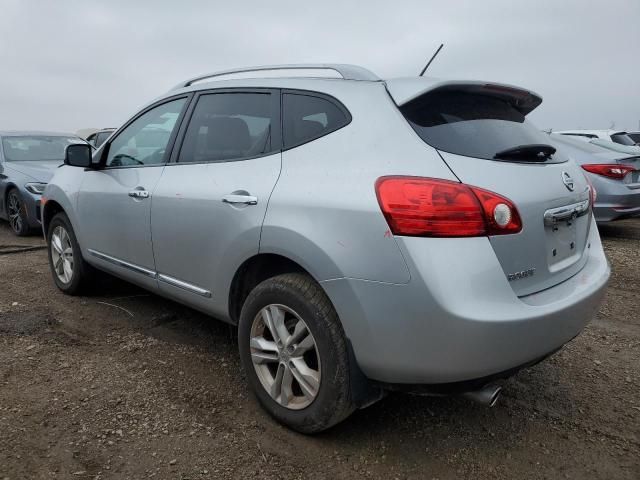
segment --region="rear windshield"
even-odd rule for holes
[[[75,137],[53,136],[10,136],[2,138],[2,146],[5,160],[10,161],[47,161],[49,160],[64,161],[66,147],[71,144],[80,143],[84,143],[84,141]]]
[[[612,134],[611,137],[612,141],[619,144],[632,146],[636,144],[636,143],[628,134],[624,133],[620,133],[616,134]]]
[[[505,100],[481,94],[451,91],[441,92],[436,91],[424,95],[401,107],[401,111],[419,136],[428,144],[440,150],[461,155],[491,160],[499,152],[519,146],[535,144],[549,144],[548,136],[531,125],[522,114]],[[550,161],[564,161],[560,154],[555,153]]]

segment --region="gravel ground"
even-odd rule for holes
[[[189,309],[116,280],[105,283],[99,296],[68,298],[53,287],[41,238],[12,238],[5,223],[0,225],[0,479],[91,479],[318,478],[453,479],[464,478],[566,478],[639,479],[640,470],[640,218],[600,228],[614,273],[604,306],[582,335],[548,360],[507,380],[503,396],[496,408],[488,409],[459,398],[432,398],[393,394],[322,435],[307,437],[288,431],[266,416],[249,393],[240,370],[233,329]],[[37,247],[25,252],[14,246]]]

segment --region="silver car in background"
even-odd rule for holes
[[[71,134],[27,131],[0,131],[0,219],[7,220],[14,233],[20,237],[41,230],[41,195],[54,172],[64,161],[66,147],[71,144],[84,143],[82,139]]]
[[[113,128],[104,128],[93,133],[89,135],[86,139],[89,144],[96,148],[102,145],[113,133],[117,129]]]
[[[68,146],[66,162],[46,188],[43,216],[53,280],[63,293],[78,294],[86,287],[97,268],[238,326],[240,356],[248,382],[266,411],[283,423],[306,434],[324,430],[380,398],[388,388],[438,394],[463,394],[492,406],[500,391],[494,382],[544,358],[578,335],[597,309],[610,274],[592,214],[592,192],[580,167],[548,143],[548,138],[524,118],[543,101],[537,94],[518,87],[485,82],[440,80],[420,77],[383,80],[364,68],[348,65],[293,65],[220,72],[185,81],[141,110],[91,156],[90,146]]]
[[[622,145],[631,146],[638,144],[626,131],[624,131],[609,129],[607,130],[570,130],[554,131],[555,134],[565,135],[582,139],[599,139],[608,141]]]
[[[599,223],[640,215],[640,155],[631,155],[609,150],[594,144],[585,142],[565,135],[551,134],[550,139],[552,144],[557,148],[563,151],[581,166],[595,188],[596,198],[594,209],[595,220]]]

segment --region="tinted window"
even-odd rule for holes
[[[618,134],[612,134],[611,137],[612,141],[619,144],[626,145],[635,145],[636,142],[625,133],[620,133]]]
[[[81,139],[74,137],[50,136],[9,136],[2,138],[2,146],[5,160],[10,161],[36,161],[40,160],[47,161],[64,161],[66,147],[71,144],[80,143],[85,143]]]
[[[325,98],[310,95],[286,93],[283,97],[284,141],[285,148],[290,148],[320,137],[341,128],[349,123],[350,119],[347,113],[335,103]]]
[[[259,156],[273,151],[272,130],[275,115],[272,95],[268,93],[214,93],[200,96],[194,110],[185,135],[178,162],[209,162],[234,160]]]
[[[136,119],[123,130],[118,135],[110,144],[106,164],[113,167],[121,166],[150,165],[164,163],[166,150],[171,136],[186,100],[184,97],[153,108]]]
[[[519,146],[533,144],[548,144],[548,136],[534,127],[526,121],[525,116],[504,100],[485,95],[471,93],[450,91],[429,93],[418,98],[401,107],[402,112],[419,136],[428,144],[438,149],[460,155],[486,159],[493,159],[496,153]]]
[[[113,132],[111,131],[107,131],[109,132],[100,132],[95,135],[95,146],[98,147],[104,143],[110,136]]]
[[[638,144],[640,144],[640,133],[631,133],[627,135],[632,139],[632,140]]]

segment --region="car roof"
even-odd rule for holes
[[[383,85],[398,105],[402,105],[429,91],[437,89],[462,89],[472,91],[479,91],[508,100],[525,115],[534,109],[542,102],[542,98],[534,92],[514,86],[492,82],[467,80],[447,80],[422,76],[402,78],[382,79],[372,72],[360,66],[345,64],[298,64],[250,67],[221,71],[199,76],[183,81],[167,93],[158,98],[154,102],[177,94],[216,88],[287,88],[307,90],[324,90],[319,85],[331,86],[334,91],[341,86],[348,88],[356,84]],[[313,76],[290,75],[283,72],[300,71],[313,71]],[[319,76],[320,70],[333,72],[333,76]],[[267,72],[276,73],[278,76],[266,75]]]
[[[17,131],[0,131],[0,137],[21,136],[49,136],[72,137],[77,137],[77,135],[70,133],[59,132],[37,131],[21,131],[15,130]]]
[[[609,129],[600,129],[602,130],[594,129],[590,130],[582,129],[571,130],[553,131],[553,133],[565,134],[570,133],[581,134],[585,134],[600,135],[600,134],[609,136],[617,134],[626,134],[627,132],[625,131]]]

